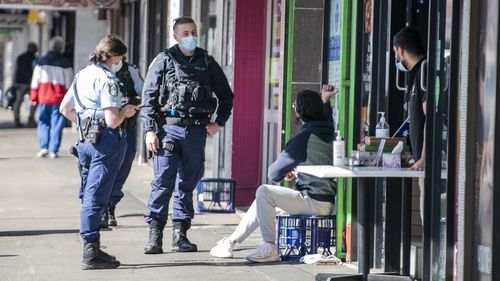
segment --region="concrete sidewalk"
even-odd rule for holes
[[[314,280],[316,273],[354,274],[356,270],[348,266],[316,265],[282,262],[270,264],[250,264],[243,258],[260,244],[260,234],[257,230],[247,241],[236,247],[234,259],[216,259],[209,256],[209,250],[220,239],[233,231],[240,219],[236,214],[197,214],[188,237],[198,245],[199,253],[173,253],[168,251],[171,240],[171,222],[167,225],[164,241],[166,253],[159,255],[143,255],[143,248],[147,242],[148,230],[142,216],[145,210],[150,188],[149,183],[152,177],[152,168],[146,165],[140,166],[135,164],[124,189],[125,197],[117,207],[118,227],[101,232],[101,243],[107,247],[106,251],[116,256],[123,264],[116,270],[84,271],[80,269],[82,246],[78,238],[80,205],[77,195],[80,182],[76,166],[76,160],[66,152],[75,137],[69,128],[65,128],[59,160],[37,159],[34,154],[38,151],[36,129],[12,129],[12,113],[0,108],[0,280],[187,280]]]

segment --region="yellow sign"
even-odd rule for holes
[[[28,21],[32,23],[37,23],[39,20],[39,10],[37,9],[30,9],[28,15]]]

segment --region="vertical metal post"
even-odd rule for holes
[[[439,130],[440,122],[440,116],[436,112],[436,92],[440,93],[442,88],[441,83],[436,86],[436,76],[441,73],[441,69],[437,69],[438,63],[440,59],[437,55],[439,40],[439,33],[435,32],[440,29],[439,20],[442,13],[439,9],[439,0],[429,0],[428,49],[427,85],[425,140],[425,154],[426,158],[425,167],[424,225],[423,248],[424,253],[423,276],[424,281],[435,279],[438,270],[437,262],[439,258],[440,198],[440,167],[441,161],[435,161],[433,156],[441,153],[440,147],[441,137],[437,138],[434,137]]]

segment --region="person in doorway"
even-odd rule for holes
[[[36,54],[38,50],[38,46],[35,42],[30,42],[27,47],[27,51],[18,56],[16,60],[16,64],[14,82],[14,87],[12,88],[15,92],[15,99],[13,108],[14,120],[14,125],[18,128],[22,127],[22,124],[20,120],[20,116],[21,106],[25,95],[29,94],[33,71],[37,59]],[[36,124],[34,116],[36,109],[36,105],[31,105],[28,120],[27,127],[34,127]]]
[[[298,133],[291,138],[278,158],[268,169],[268,178],[274,182],[287,181],[295,181],[294,189],[273,185],[266,184],[259,186],[256,192],[256,197],[245,216],[231,235],[219,241],[217,245],[211,249],[210,254],[215,257],[224,258],[233,258],[233,249],[236,243],[241,243],[255,230],[260,226],[263,242],[255,251],[246,257],[249,261],[258,262],[271,262],[280,260],[275,241],[276,237],[275,218],[276,212],[275,208],[278,207],[290,214],[327,216],[331,214],[334,208],[336,185],[332,179],[322,179],[301,173],[296,174],[295,169],[298,165],[332,165],[332,147],[335,136],[333,123],[331,119],[323,109],[331,96],[336,93],[332,86],[324,85],[322,95],[312,90],[305,90],[298,93],[297,98],[293,105],[297,119],[302,125]]]
[[[193,19],[185,16],[175,19],[173,27],[174,39],[179,43],[161,52],[150,65],[145,81],[142,102],[141,116],[144,126],[146,148],[154,154],[154,178],[151,184],[151,194],[147,206],[148,210],[144,217],[149,226],[149,241],[145,249],[145,254],[158,254],[163,252],[162,244],[163,232],[167,219],[169,201],[174,192],[172,251],[191,252],[197,251],[197,245],[188,241],[187,232],[191,226],[191,221],[194,216],[193,201],[193,191],[204,172],[204,154],[207,135],[214,135],[223,127],[231,114],[234,96],[226,77],[219,64],[204,50],[198,47],[198,38],[197,27]],[[217,107],[216,119],[212,119]]]
[[[408,26],[403,29],[396,34],[393,39],[393,49],[395,53],[395,61],[397,69],[404,72],[409,72],[410,76],[407,94],[409,98],[408,106],[410,134],[410,139],[413,157],[416,162],[409,168],[413,170],[424,170],[425,166],[425,137],[426,115],[426,104],[427,94],[425,90],[420,87],[420,80],[422,64],[426,57],[426,52],[423,46],[421,38],[418,32],[414,27]],[[423,222],[424,188],[424,178],[419,178],[420,198],[420,215]]]
[[[52,159],[57,158],[62,136],[62,132],[65,122],[65,118],[59,111],[59,107],[73,79],[73,72],[71,61],[62,55],[64,50],[65,42],[63,38],[58,36],[51,39],[49,43],[49,50],[46,55],[40,57],[34,69],[31,84],[30,99],[32,104],[39,104],[38,117],[38,139],[40,150],[36,156],[40,158],[48,156]]]
[[[118,171],[124,158],[127,145],[125,135],[124,121],[137,113],[138,106],[130,104],[122,106],[122,98],[115,74],[119,69],[127,48],[120,39],[113,35],[108,35],[100,41],[88,59],[93,63],[81,70],[76,76],[60,107],[60,111],[70,120],[77,123],[78,137],[78,156],[81,167],[81,190],[83,190],[82,205],[80,216],[80,235],[83,241],[83,257],[81,266],[82,270],[97,269],[110,269],[118,267],[120,263],[115,257],[106,253],[100,249],[100,238],[101,218],[107,207],[112,193]]]
[[[117,222],[115,212],[116,206],[124,195],[122,191],[125,182],[131,170],[132,164],[136,154],[137,140],[137,114],[132,117],[126,119],[126,129],[127,147],[124,159],[121,165],[116,178],[115,183],[107,211],[104,213],[101,224],[101,228],[107,228],[110,226],[117,226]],[[143,81],[139,73],[138,68],[130,64],[124,59],[120,69],[116,74],[123,99],[122,104],[127,104],[140,105],[140,97],[143,87]]]

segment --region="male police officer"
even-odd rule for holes
[[[219,64],[201,48],[197,48],[198,36],[195,22],[190,17],[180,17],[173,22],[174,39],[179,43],[157,55],[149,68],[144,85],[141,115],[143,122],[147,149],[155,154],[154,161],[154,178],[151,184],[152,189],[145,220],[149,225],[149,242],[145,249],[145,254],[158,254],[163,252],[162,245],[163,230],[167,220],[169,201],[174,191],[172,250],[182,252],[197,251],[197,246],[189,241],[186,235],[194,215],[192,193],[204,170],[204,151],[207,134],[215,135],[230,117],[234,97],[227,80]],[[217,107],[217,115],[214,122],[210,120]],[[212,97],[213,92],[218,99]]]

